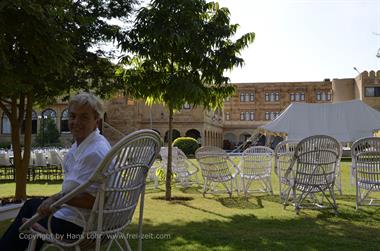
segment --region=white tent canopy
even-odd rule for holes
[[[259,127],[259,131],[266,135],[278,135],[287,136],[287,140],[300,140],[308,136],[322,134],[331,136],[342,142],[352,142],[360,138],[365,137],[372,136],[373,132],[380,129],[380,113],[359,100],[346,101],[347,102],[319,104],[303,103],[292,103],[274,120],[263,126]]]

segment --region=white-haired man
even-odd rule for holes
[[[72,98],[69,102],[69,128],[75,141],[66,155],[64,159],[64,179],[62,185],[62,191],[46,199],[31,199],[26,201],[14,221],[9,227],[0,240],[0,250],[25,250],[30,240],[22,238],[18,230],[23,222],[23,218],[29,218],[37,212],[42,215],[51,215],[50,205],[60,198],[69,191],[79,184],[84,183],[91,175],[95,169],[110,149],[110,145],[106,139],[101,135],[98,129],[99,120],[103,112],[102,105],[99,99],[90,93],[80,93]],[[75,236],[79,236],[85,224],[79,215],[73,210],[69,208],[62,208],[53,214],[51,226],[53,232],[65,237]],[[85,192],[71,199],[67,204],[78,208],[84,215],[88,215],[94,203],[97,186],[93,185]],[[43,226],[47,227],[47,217],[39,222]],[[36,249],[39,249],[43,243],[39,240]]]

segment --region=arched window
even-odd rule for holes
[[[37,132],[37,122],[38,118],[37,114],[33,109],[32,111],[32,134],[36,134]],[[21,129],[21,133],[24,134],[25,132],[25,118],[26,114],[25,114]]]
[[[178,130],[174,129],[172,129],[172,140],[173,142],[176,138],[180,137],[180,132]],[[165,134],[164,141],[166,143],[168,142],[169,132],[168,130]]]
[[[61,132],[69,132],[68,122],[69,118],[69,113],[67,108],[64,110],[63,111],[61,115],[61,119],[60,123],[61,127],[59,128],[61,128]]]
[[[8,117],[5,113],[4,111],[2,115],[2,119],[1,123],[2,127],[1,126],[2,130],[1,133],[4,134],[10,134],[11,132],[11,128],[10,121]]]
[[[38,117],[36,112],[34,111],[32,111],[32,134],[36,134],[37,132],[37,123]]]
[[[52,119],[53,122],[56,123],[56,113],[53,109],[49,108],[45,110],[41,113],[42,116],[40,117],[41,121],[40,126],[44,128],[45,128],[44,124],[47,119]]]
[[[42,113],[43,119],[52,118],[55,122],[56,118],[56,112],[52,109],[49,108],[45,110]]]

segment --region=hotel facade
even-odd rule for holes
[[[338,79],[326,79],[318,82],[276,82],[254,83],[233,83],[236,87],[236,93],[224,101],[224,107],[215,111],[206,110],[201,107],[193,107],[187,104],[179,111],[174,114],[173,125],[173,137],[186,136],[196,138],[201,145],[213,145],[221,147],[233,147],[251,136],[254,129],[274,119],[292,102],[320,103],[332,103],[356,99],[361,100],[380,112],[380,71],[365,71],[354,78]],[[157,131],[167,142],[168,126],[168,111],[161,105],[146,106],[144,100],[137,100],[121,95],[115,95],[112,99],[104,101],[105,112],[101,127],[103,134],[113,143],[117,142],[122,136],[138,129],[149,128]],[[72,138],[68,128],[68,111],[66,102],[60,102],[52,106],[33,110],[32,130],[34,139],[45,118],[51,117],[56,123],[57,128],[61,135],[61,143],[65,146],[70,146]],[[2,115],[1,120],[0,143],[10,142],[10,123],[6,115],[0,110]]]

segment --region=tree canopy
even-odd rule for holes
[[[206,108],[214,108],[222,106],[224,98],[230,96],[235,90],[225,75],[225,71],[237,66],[242,66],[244,61],[238,54],[254,40],[254,33],[248,33],[235,40],[231,40],[238,28],[238,24],[230,24],[230,11],[226,8],[220,8],[218,4],[212,2],[208,3],[204,0],[152,0],[149,5],[140,9],[137,15],[132,28],[124,33],[119,40],[122,50],[126,52],[122,66],[118,72],[124,79],[126,86],[126,92],[137,98],[144,98],[149,103],[161,103],[166,105],[169,111],[169,143],[167,189],[166,199],[170,199],[171,151],[171,138],[173,111],[181,109],[184,104],[201,105]]]
[[[70,0],[2,0],[0,4],[0,108],[6,113],[10,120],[12,131],[12,142],[15,154],[14,161],[16,168],[16,197],[25,198],[26,167],[29,162],[29,153],[31,141],[31,120],[32,106],[36,104],[45,104],[53,101],[56,96],[78,89],[94,90],[102,96],[106,96],[114,87],[114,65],[108,60],[105,50],[91,50],[94,45],[102,41],[111,41],[117,37],[122,27],[108,23],[113,18],[126,18],[136,0],[78,0],[74,1]],[[19,128],[24,119],[26,124],[24,139],[25,155],[21,156]]]

